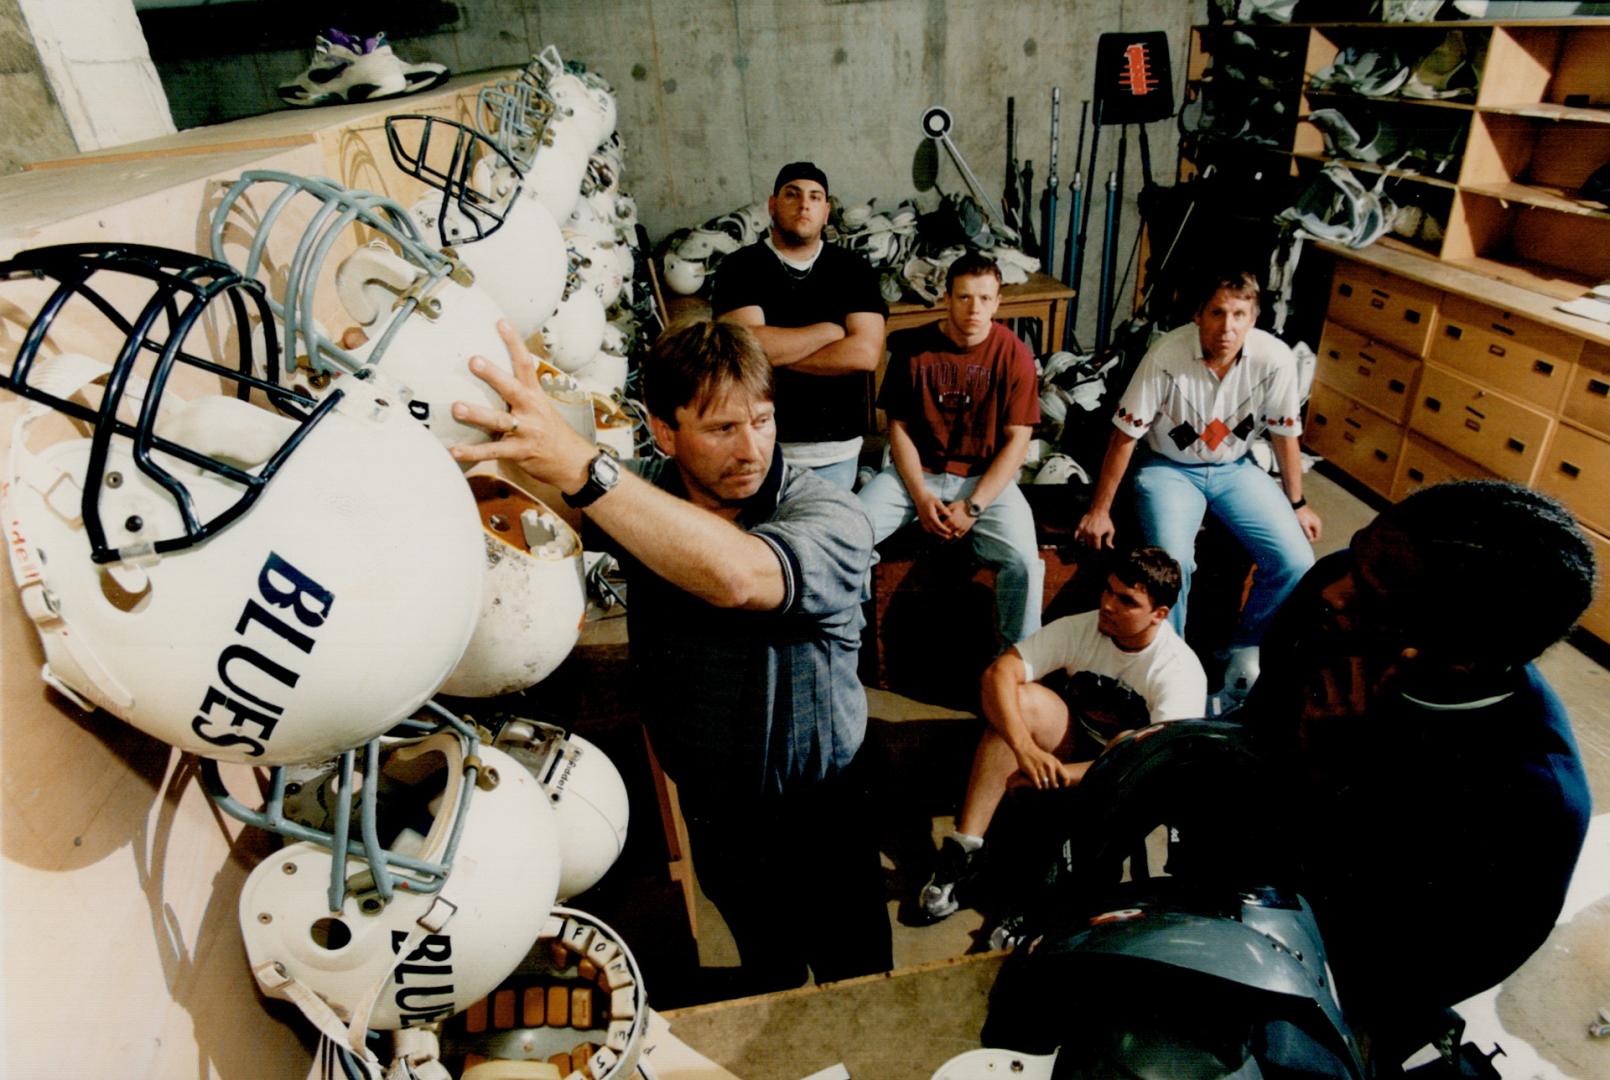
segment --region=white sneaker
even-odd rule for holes
[[[396,56],[382,33],[367,39],[359,39],[338,30],[330,30],[316,37],[314,56],[308,68],[294,80],[277,87],[281,99],[294,106],[306,107],[390,98],[426,90],[441,84],[449,76],[446,67],[436,62],[409,63]]]

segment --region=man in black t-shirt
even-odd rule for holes
[[[793,162],[779,170],[768,205],[773,225],[767,237],[726,257],[717,273],[713,297],[714,314],[749,328],[760,341],[775,371],[778,439],[789,462],[811,468],[846,489],[853,487],[862,437],[867,428],[869,376],[883,356],[886,308],[875,275],[863,256],[824,242],[822,235],[829,213],[827,177],[811,162]]]

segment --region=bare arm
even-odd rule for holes
[[[848,315],[845,322],[845,336],[795,363],[792,369],[806,374],[833,375],[857,371],[874,372],[885,349],[885,320],[883,316],[872,312],[856,312]]]
[[[1115,428],[1111,435],[1094,490],[1090,507],[1077,526],[1075,538],[1095,548],[1112,547],[1115,529],[1111,519],[1111,510],[1117,491],[1133,455],[1137,440]]]
[[[987,668],[981,680],[981,702],[986,720],[1016,758],[1018,774],[1038,788],[1071,786],[1079,782],[1089,763],[1064,763],[1036,740],[1021,707],[1022,695],[1027,684],[1027,669],[1018,650],[1012,646]],[[1048,695],[1051,691],[1034,688]]]
[[[1271,434],[1271,439],[1279,466],[1282,484],[1289,501],[1296,503],[1303,499],[1302,488],[1303,480],[1298,437]],[[1294,511],[1306,537],[1313,543],[1321,539],[1322,527],[1321,519],[1311,507],[1304,506]]]
[[[630,473],[623,473],[617,486],[591,504],[584,512],[626,549],[662,578],[717,607],[773,610],[783,603],[786,593],[783,570],[771,545],[714,513],[665,492]],[[573,494],[586,483],[588,465],[599,449],[564,422],[538,384],[535,369],[517,333],[506,320],[497,326],[513,361],[514,377],[475,356],[469,369],[498,392],[510,406],[511,415],[461,402],[453,403],[454,417],[500,436],[486,443],[455,446],[451,454],[462,463],[501,459],[513,463],[538,480]]]
[[[989,506],[1009,484],[1015,482],[1026,456],[1033,432],[1031,426],[1013,425],[1006,428],[1007,437],[976,486],[971,497],[981,508]]]
[[[1019,691],[1027,682],[1027,670],[1020,654],[1015,647],[1010,647],[989,665],[982,677],[981,696],[982,710],[986,720],[1013,752],[1020,755],[1034,744],[1019,707]]]
[[[960,534],[954,514],[938,497],[929,492],[923,480],[920,457],[904,421],[891,419],[889,423],[889,437],[891,458],[916,509],[919,522],[926,531],[943,539],[953,539]]]
[[[766,324],[763,309],[756,304],[726,312],[721,318],[746,327],[756,336],[773,367],[793,367],[822,350],[846,338],[846,329],[834,322],[820,322],[801,327],[776,327]]]

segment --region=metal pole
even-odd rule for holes
[[[1042,200],[1041,238],[1044,255],[1043,260],[1045,273],[1054,277],[1056,273],[1055,267],[1056,251],[1055,241],[1056,211],[1059,184],[1058,169],[1058,157],[1060,137],[1060,88],[1054,87],[1052,93],[1052,112],[1049,174]]]

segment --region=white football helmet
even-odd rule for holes
[[[622,294],[627,277],[621,273],[621,262],[617,255],[617,245],[612,241],[600,241],[585,233],[566,230],[563,235],[578,277],[597,294],[603,308],[607,311]]]
[[[377,735],[416,709],[456,665],[473,630],[484,562],[472,503],[457,465],[407,416],[402,389],[379,375],[338,377],[318,404],[276,382],[276,358],[254,356],[247,312],[256,311],[272,351],[273,325],[261,287],[225,266],[190,254],[132,245],[74,245],[28,251],[0,266],[0,277],[41,279],[56,285],[0,385],[33,401],[12,432],[9,475],[1,496],[19,594],[45,648],[44,680],[86,708],[98,706],[159,739],[201,756],[263,764],[301,762],[333,754]],[[66,334],[105,316],[128,340],[111,366],[80,354],[47,351],[53,322]],[[226,351],[206,340],[213,332],[231,338],[240,358],[237,372],[205,357]],[[234,396],[181,397],[177,385],[217,386],[219,379]],[[146,297],[124,315],[131,292]]]
[[[703,287],[707,271],[704,263],[684,258],[673,252],[667,251],[663,257],[664,281],[669,288],[680,295],[694,295]]]
[[[493,697],[531,687],[551,674],[572,650],[578,639],[586,607],[581,541],[572,528],[540,500],[493,466],[479,466],[468,478],[482,521],[486,568],[477,627],[457,667],[441,686],[441,693],[467,697]]]
[[[421,739],[375,740],[320,766],[274,772],[264,811],[251,811],[230,797],[216,775],[204,777],[216,803],[228,813],[294,841],[256,866],[242,888],[238,910],[249,966],[265,994],[292,1001],[326,1034],[346,1034],[353,1049],[361,1049],[366,1028],[389,1031],[437,1023],[480,1000],[508,976],[537,939],[557,896],[560,865],[557,825],[549,796],[531,772],[502,751],[479,742],[473,730],[455,722]]]
[[[550,44],[534,57],[527,70],[538,75],[540,83],[551,98],[570,113],[555,119],[554,127],[575,130],[578,141],[586,143],[586,153],[589,154],[614,133],[615,110],[612,94],[595,92],[581,76],[568,70],[554,45]]]
[[[440,196],[424,196],[411,207],[411,214],[426,232],[437,237],[444,252],[450,252],[472,271],[476,282],[508,316],[522,339],[529,338],[553,313],[563,293],[567,268],[565,239],[540,199],[521,185],[521,171],[514,161],[488,138],[458,123],[431,117],[395,116],[386,119],[386,129],[394,160],[402,170],[441,192]]]
[[[373,193],[347,189],[331,181],[274,171],[248,171],[230,188],[212,216],[211,243],[215,258],[226,261],[243,230],[250,236],[244,255],[235,250],[239,270],[258,279],[282,278],[282,295],[269,294],[269,304],[284,324],[284,367],[316,396],[335,372],[377,369],[406,388],[406,407],[445,445],[487,441],[488,433],[452,419],[450,403],[462,399],[501,413],[508,408],[499,395],[467,370],[468,357],[478,354],[512,372],[507,352],[494,326],[504,312],[474,281],[474,274],[459,261],[424,240],[413,217],[397,203]],[[314,312],[329,255],[350,228],[361,227],[376,237],[346,256],[332,274],[341,313],[355,325],[341,336],[347,348],[320,332]],[[300,236],[289,235],[295,228],[275,229],[292,203],[312,214]],[[257,197],[273,200],[260,212],[248,209]],[[237,205],[249,191],[254,195],[237,212]]]
[[[530,769],[547,791],[557,815],[561,865],[559,896],[563,901],[595,885],[618,859],[626,840],[629,817],[629,803],[625,784],[612,762],[596,745],[557,726],[526,720],[514,720],[505,725],[496,736],[495,745]]]
[[[602,349],[592,360],[575,368],[570,374],[582,388],[607,398],[612,398],[624,392],[629,373],[627,358]]]
[[[605,308],[597,291],[587,286],[580,276],[579,261],[572,252],[571,264],[573,268],[565,294],[554,315],[545,322],[540,332],[551,361],[559,368],[568,371],[592,359],[601,348],[607,318]]]

